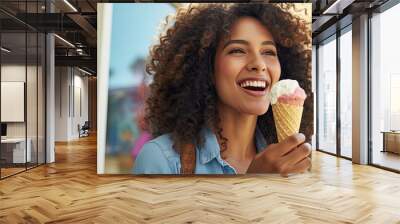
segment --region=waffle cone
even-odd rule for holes
[[[280,142],[289,136],[299,132],[303,109],[303,106],[292,105],[288,104],[283,104],[278,102],[278,103],[272,105],[273,115],[277,132],[278,142]]]

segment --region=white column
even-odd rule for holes
[[[368,164],[368,80],[367,74],[368,70],[368,60],[367,62],[368,54],[368,16],[365,14],[353,20],[352,29],[353,30],[352,39],[353,53],[352,58],[353,64],[352,68],[353,72],[352,89],[353,98],[352,119],[352,159],[354,163],[361,164]]]
[[[54,50],[55,46],[54,41],[54,34],[46,34],[46,62],[47,60],[46,69],[46,105],[47,103],[46,110],[46,116],[47,114],[46,121],[46,163],[50,163],[55,162],[55,147],[54,143],[55,129],[55,55]]]

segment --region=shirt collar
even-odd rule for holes
[[[208,128],[205,128],[202,130],[205,141],[203,147],[200,148],[199,153],[199,159],[200,163],[204,164],[209,162],[215,158],[221,165],[225,165],[226,164],[222,159],[220,153],[220,148],[217,139],[216,135]],[[262,134],[258,126],[256,126],[255,135],[255,141],[257,153],[261,152],[265,149],[267,145],[266,140]]]

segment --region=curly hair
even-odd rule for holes
[[[167,133],[171,136],[175,150],[179,152],[182,146],[189,144],[203,145],[204,141],[201,131],[204,127],[208,127],[216,133],[219,138],[222,150],[226,149],[228,141],[222,134],[217,106],[218,98],[213,80],[214,60],[218,43],[221,39],[229,35],[232,24],[241,17],[254,17],[269,29],[277,45],[277,49],[282,71],[280,79],[296,79],[308,95],[305,104],[300,132],[304,133],[309,141],[313,132],[313,98],[311,90],[311,32],[306,21],[290,12],[296,9],[295,5],[286,3],[269,4],[230,4],[200,4],[179,10],[174,18],[174,22],[159,39],[159,43],[152,47],[146,70],[154,78],[150,88],[150,95],[147,101],[146,120],[154,137]],[[278,142],[272,112],[270,108],[266,113],[258,117],[257,124],[268,143]]]

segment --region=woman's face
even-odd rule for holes
[[[215,60],[214,74],[217,93],[219,97],[219,103],[226,107],[231,108],[241,113],[257,115],[261,115],[267,112],[270,103],[266,93],[270,92],[272,84],[279,80],[281,69],[279,60],[277,54],[277,49],[272,36],[268,29],[260,22],[256,19],[251,17],[242,17],[233,24],[230,37],[222,40],[218,45]]]

